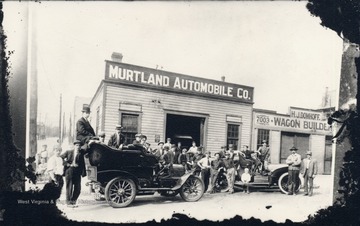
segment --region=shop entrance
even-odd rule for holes
[[[294,146],[298,149],[297,153],[301,155],[303,159],[306,155],[305,154],[309,149],[309,139],[310,135],[308,134],[295,133],[285,132],[281,132],[281,163],[285,163],[285,162],[287,158],[291,153],[289,149]]]
[[[192,140],[196,141],[197,146],[204,145],[204,133],[205,117],[197,117],[185,115],[167,114],[166,117],[166,130],[165,134],[166,134],[165,138],[171,138],[173,144],[177,144],[177,142],[181,142],[183,147],[188,148],[191,146]]]

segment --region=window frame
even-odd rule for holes
[[[227,122],[226,125],[226,145],[228,149],[229,144],[234,144],[234,143],[230,143],[229,140],[234,140],[235,138],[236,137],[232,138],[234,137],[229,138],[229,127],[230,125],[237,126],[238,128],[238,134],[236,139],[237,143],[237,145],[235,142],[235,147],[234,148],[235,150],[239,150],[239,147],[241,147],[241,123],[231,122]]]
[[[141,129],[141,120],[142,116],[141,112],[125,111],[119,111],[119,124],[123,125],[123,116],[126,115],[130,115],[137,116],[137,131],[135,132],[127,132],[123,130],[122,133],[124,134],[125,138],[125,143],[127,143],[126,140],[128,140],[128,144],[131,144],[135,138],[135,134],[140,133]],[[133,140],[129,140],[127,137],[127,134],[133,134]]]
[[[257,132],[257,137],[256,150],[260,149],[258,148],[262,146],[262,141],[265,140],[267,141],[267,145],[270,145],[270,129],[258,129]],[[267,132],[267,138],[264,138],[264,136],[260,139],[259,140],[260,132],[261,131]]]

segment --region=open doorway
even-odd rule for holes
[[[196,142],[197,146],[204,145],[204,133],[205,117],[198,117],[183,115],[170,114],[166,114],[166,134],[165,138],[172,138],[172,143],[176,144],[177,142],[181,142],[183,147],[188,148],[190,147],[193,140]]]

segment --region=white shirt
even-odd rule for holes
[[[79,166],[76,164],[76,158],[78,154],[79,153],[77,149],[75,149],[74,152],[74,157],[72,158],[74,158],[72,163],[71,166],[75,167]]]
[[[170,150],[172,144],[170,143],[165,143],[163,146],[163,147],[168,146]]]
[[[205,157],[203,158],[198,161],[198,164],[204,167],[210,167],[210,158]]]
[[[241,176],[241,178],[242,182],[246,183],[250,182],[251,178],[250,174],[248,173],[243,173]]]
[[[47,169],[47,171],[54,171],[54,174],[57,175],[62,175],[63,173],[63,159],[60,157],[58,157],[54,155],[48,160]]]
[[[188,151],[189,152],[197,152],[198,148],[195,146],[196,147],[192,146],[191,146]]]
[[[309,167],[311,159],[308,159],[307,157],[306,162],[306,169],[309,169]]]

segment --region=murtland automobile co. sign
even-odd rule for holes
[[[115,81],[120,83],[137,85],[139,86],[156,88],[164,90],[204,95],[210,97],[216,97],[229,100],[242,102],[253,103],[253,87],[243,86],[241,85],[206,79],[185,75],[159,70],[110,61],[106,61],[105,79],[109,81]]]

